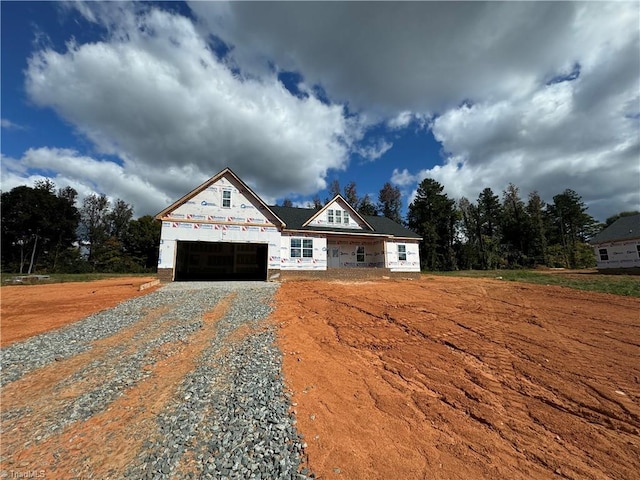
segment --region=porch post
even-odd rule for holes
[[[383,244],[383,252],[384,264],[384,268],[389,268],[388,263],[387,254],[386,256],[387,250],[387,244],[386,239],[384,239],[382,240]]]

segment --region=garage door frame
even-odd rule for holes
[[[175,281],[211,281],[250,280],[267,281],[268,243],[185,241],[177,241],[175,268]]]

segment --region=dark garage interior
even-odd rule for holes
[[[180,281],[227,280],[267,280],[267,264],[268,246],[264,244],[184,241],[178,241],[175,280]]]

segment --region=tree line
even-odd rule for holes
[[[356,182],[352,181],[341,190],[340,184],[338,180],[334,179],[328,188],[331,198],[325,198],[323,202],[318,195],[314,196],[311,202],[306,203],[308,208],[314,208],[318,210],[339,194],[361,215],[369,215],[376,216],[381,215],[389,218],[399,223],[404,223],[401,213],[402,202],[400,188],[392,186],[390,182],[386,182],[379,192],[378,198],[378,202],[374,203],[369,194],[360,197],[357,192]],[[282,201],[282,206],[289,207],[293,207],[293,203],[290,199],[286,198]]]
[[[148,215],[133,220],[133,208],[120,198],[113,203],[104,195],[88,195],[78,208],[77,204],[78,195],[76,190],[70,187],[58,189],[52,181],[46,179],[35,182],[34,187],[19,186],[1,194],[1,255],[2,271],[24,273],[66,273],[111,272],[133,273],[155,271],[157,264],[161,224]]]
[[[335,179],[328,188],[332,198],[339,193],[362,215],[382,215],[406,226],[422,237],[420,245],[421,267],[426,270],[440,270],[551,267],[581,268],[595,266],[593,250],[586,242],[595,234],[621,216],[639,212],[621,212],[600,224],[589,215],[582,198],[570,188],[554,196],[552,203],[546,204],[537,192],[531,192],[525,202],[515,185],[509,184],[500,197],[489,188],[485,188],[474,202],[464,197],[457,200],[449,198],[439,182],[426,177],[421,183],[404,219],[401,214],[402,203],[400,190],[388,182],[380,189],[376,203],[369,195],[359,196],[355,182],[351,182],[342,189]],[[1,253],[2,271],[26,273],[141,272],[155,271],[157,263],[161,224],[148,215],[133,220],[133,208],[120,198],[111,203],[105,195],[89,195],[76,207],[78,193],[71,187],[57,189],[51,180],[36,181],[34,187],[20,186],[1,194]],[[316,195],[308,206],[319,209],[331,199],[322,200]],[[283,206],[292,206],[292,201],[284,199]]]
[[[406,226],[421,236],[420,251],[422,269],[440,271],[465,269],[530,268],[538,266],[573,268],[584,268],[596,266],[593,250],[586,242],[594,235],[620,217],[639,212],[622,212],[607,219],[605,224],[599,223],[590,215],[580,195],[573,190],[567,189],[553,197],[553,202],[548,204],[534,190],[526,200],[522,199],[517,186],[509,184],[500,197],[489,188],[485,188],[474,202],[464,197],[457,200],[448,197],[442,184],[433,179],[425,178],[418,187],[416,196],[409,206],[406,219],[401,216],[401,191],[387,182],[379,192],[377,204],[373,202],[368,194],[363,197],[357,195],[355,182],[351,182],[341,191],[338,180],[334,180],[328,189],[331,195],[341,194],[360,214],[385,216]],[[323,204],[316,195],[309,207],[321,208]]]
[[[568,189],[553,197],[553,203],[546,204],[537,192],[531,192],[526,202],[520,196],[518,187],[510,183],[502,193],[502,199],[489,188],[485,188],[474,202],[464,197],[456,201],[447,197],[438,181],[427,178],[421,182],[414,200],[409,206],[407,225],[423,237],[421,251],[423,266],[431,270],[516,268],[541,266],[575,268],[595,267],[594,251],[586,242],[603,227],[587,213],[587,208],[581,198],[575,191]]]

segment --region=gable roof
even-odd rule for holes
[[[365,220],[365,218],[356,211],[340,194],[336,194],[336,196],[328,202],[322,208],[317,211],[313,210],[315,213],[309,217],[307,221],[302,225],[305,227],[334,203],[340,200],[346,205],[351,213],[351,218],[357,218],[363,223],[372,231],[374,230],[372,226]]]
[[[392,236],[419,240],[421,237],[414,232],[388,218],[379,216],[359,215],[367,225],[371,226],[371,231],[349,230],[344,231],[334,228],[322,226],[307,226],[308,220],[316,215],[318,210],[306,208],[289,207],[279,206],[268,206],[279,218],[284,220],[287,229],[294,230],[334,233],[340,233],[354,235],[373,235]]]
[[[155,219],[161,220],[164,216],[188,201],[226,175],[230,176],[241,185],[244,190],[269,212],[284,226],[285,222],[277,215],[273,211],[270,207],[263,202],[261,198],[236,175],[231,169],[227,167],[220,172],[209,179],[175,202],[164,209],[155,216]]]
[[[592,238],[589,243],[596,244],[640,238],[640,214],[637,214],[628,216],[621,217],[609,226]]]

